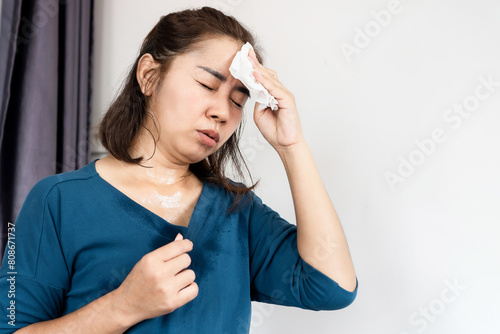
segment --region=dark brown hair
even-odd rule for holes
[[[229,37],[244,43],[248,42],[254,45],[255,41],[251,33],[240,24],[234,17],[228,16],[220,11],[210,7],[204,7],[200,9],[190,9],[172,13],[162,17],[144,40],[139,53],[129,73],[121,91],[109,108],[99,126],[99,139],[110,154],[117,159],[128,163],[139,164],[143,161],[144,157],[132,158],[128,151],[142,126],[150,132],[145,126],[146,117],[150,117],[156,127],[153,116],[147,111],[150,96],[145,96],[142,92],[136,76],[139,61],[143,55],[149,53],[159,65],[152,70],[152,75],[148,78],[147,83],[158,89],[173,60],[176,56],[190,52],[195,48],[196,43],[215,37]],[[225,188],[233,197],[233,205],[231,211],[248,192],[254,188],[256,183],[249,187],[242,184],[235,184],[225,176],[227,162],[231,162],[239,177],[244,178],[243,166],[251,180],[251,175],[240,151],[238,145],[242,129],[242,122],[233,135],[215,152],[200,162],[191,164],[189,170],[201,180],[212,182]],[[262,64],[262,60],[258,47],[254,47],[258,59]]]

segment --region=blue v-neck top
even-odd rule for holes
[[[9,333],[33,323],[57,318],[74,311],[115,289],[121,284],[136,263],[146,254],[172,241],[179,232],[194,243],[193,250],[188,253],[192,261],[189,267],[195,272],[199,290],[198,297],[169,314],[141,322],[130,328],[126,333],[166,333],[170,334],[203,333],[233,334],[250,332],[251,300],[313,310],[332,310],[346,307],[354,300],[357,290],[350,292],[342,288],[334,281],[301,259],[297,249],[296,226],[287,222],[253,194],[239,210],[226,214],[232,202],[227,192],[219,186],[205,182],[188,227],[171,224],[131,199],[100,177],[93,161],[79,170],[47,177],[37,183],[26,198],[11,235],[15,244],[15,265],[9,268],[9,254],[12,261],[12,242],[7,245],[0,273],[0,333]],[[14,300],[14,314],[11,305]]]

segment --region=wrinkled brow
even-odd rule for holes
[[[209,73],[215,77],[222,82],[223,82],[227,81],[227,77],[221,73],[214,69],[209,68],[204,66],[198,66],[198,68],[202,69]],[[242,86],[236,86],[235,89],[240,92],[246,95],[250,98],[250,93],[248,89],[246,87]]]

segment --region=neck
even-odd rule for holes
[[[144,157],[140,165],[129,165],[128,169],[131,177],[142,182],[153,183],[157,185],[173,185],[190,179],[193,175],[189,169],[190,164],[184,162],[178,161],[168,154],[157,147],[155,148],[155,143],[153,138],[148,131],[141,129],[141,130],[129,151],[132,157]]]

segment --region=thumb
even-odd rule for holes
[[[180,233],[178,233],[175,239],[176,240],[182,240],[183,238],[182,234]]]

